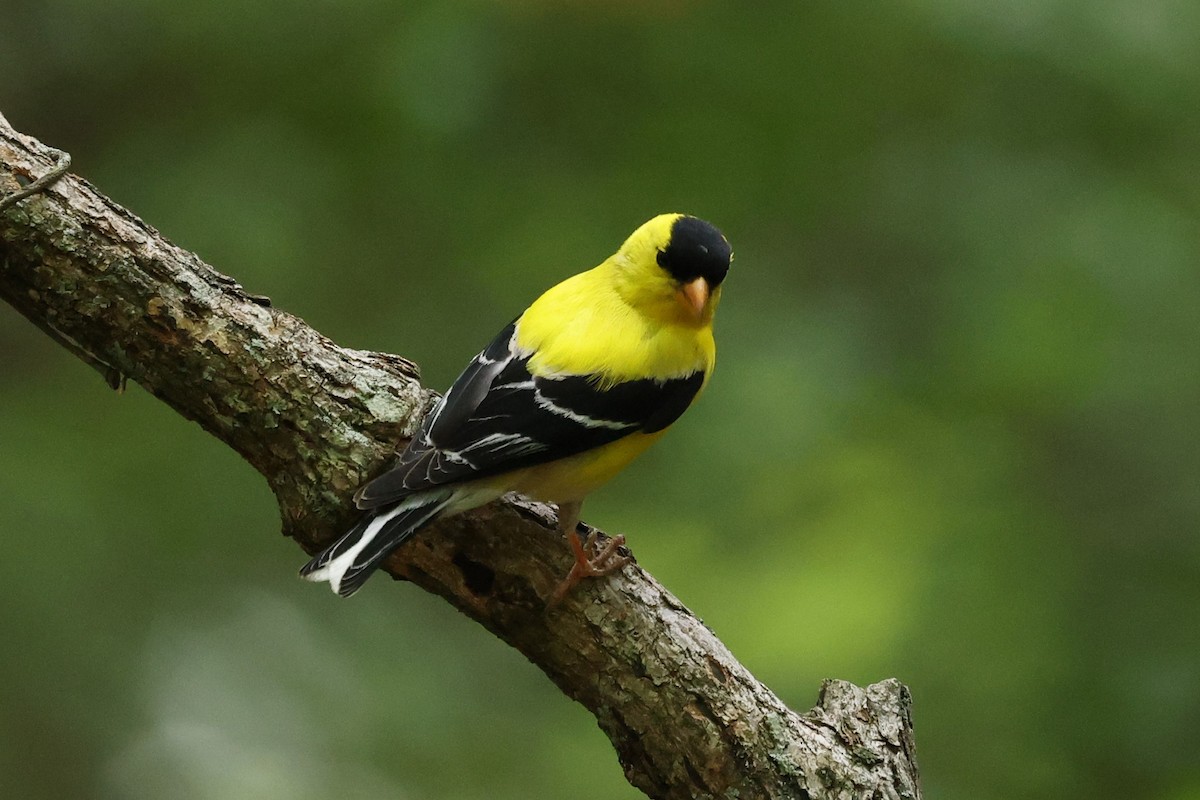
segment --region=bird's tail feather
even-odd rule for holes
[[[418,529],[435,518],[451,500],[451,492],[435,492],[410,496],[398,504],[370,511],[352,528],[336,542],[317,555],[301,569],[300,576],[310,581],[328,581],[333,591],[342,597],[348,597],[358,590],[388,555]]]

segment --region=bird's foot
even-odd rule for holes
[[[621,569],[634,560],[625,547],[625,536],[619,534],[610,538],[601,546],[598,541],[599,537],[596,529],[591,529],[585,541],[581,542],[577,533],[573,531],[567,536],[576,561],[567,575],[555,589],[548,604],[549,609],[557,606],[577,583],[586,578],[606,576]]]

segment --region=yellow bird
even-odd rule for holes
[[[476,356],[429,415],[392,468],[360,488],[354,499],[365,515],[348,533],[315,557],[300,572],[308,580],[327,581],[338,595],[351,596],[394,550],[419,529],[437,519],[481,506],[511,491],[559,505],[559,529],[569,541],[577,562],[554,596],[557,601],[582,577],[608,574],[628,562],[617,551],[624,538],[616,536],[597,554],[591,541],[581,542],[576,530],[582,501],[663,435],[702,390],[715,365],[712,319],[731,260],[731,247],[717,227],[692,216],[665,213],[643,224],[604,262],[549,289]]]

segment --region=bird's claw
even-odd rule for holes
[[[578,535],[573,531],[568,537],[575,556],[575,562],[567,575],[555,589],[548,604],[549,609],[557,606],[577,583],[586,578],[607,576],[621,569],[633,561],[633,557],[624,546],[626,539],[621,533],[611,537],[603,545],[599,545],[599,535],[595,529],[591,529],[585,541],[580,542]]]
[[[611,537],[602,546],[598,546],[598,532],[593,528],[582,545],[585,553],[595,552],[595,556],[585,557],[582,561],[577,559],[572,571],[580,570],[580,577],[599,577],[608,575],[619,570],[632,561],[632,557],[627,551],[623,552],[626,540],[624,535],[618,534]]]

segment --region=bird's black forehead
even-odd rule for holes
[[[686,282],[701,276],[705,279],[714,288],[723,281],[729,268],[731,253],[730,246],[720,231],[708,222],[695,217],[681,216],[672,226],[670,239],[665,249],[659,252],[657,261],[674,279]]]

